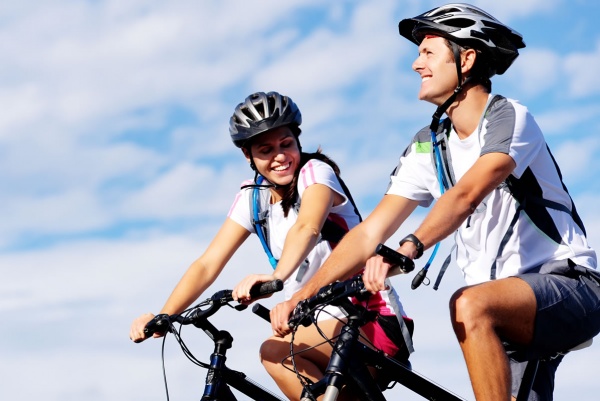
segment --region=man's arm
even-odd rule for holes
[[[456,185],[446,192],[436,203],[414,234],[423,244],[425,250],[453,233],[475,209],[484,198],[505,179],[515,169],[515,162],[510,156],[500,153],[492,153],[481,156]],[[363,281],[367,290],[374,293],[385,289],[385,279],[389,272],[390,266],[381,256],[369,260],[363,276]],[[414,259],[417,254],[417,249],[414,243],[406,240],[397,252]]]
[[[465,220],[488,194],[506,179],[516,167],[515,161],[508,154],[498,153],[489,153],[478,158],[476,162],[465,174],[454,187],[447,191],[437,202],[414,234],[423,243],[425,250],[455,232]]]
[[[277,305],[271,312],[271,320],[273,329],[275,333],[282,336],[290,332],[287,323],[290,313],[300,301],[316,294],[320,288],[337,280],[344,279],[358,272],[364,267],[366,262],[374,253],[375,249],[378,244],[386,241],[399,227],[414,210],[419,202],[394,195],[385,195],[372,213],[361,223],[347,233],[315,275],[288,301]]]

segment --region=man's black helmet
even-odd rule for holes
[[[302,119],[300,110],[291,98],[282,95],[276,92],[257,92],[247,97],[244,102],[239,104],[236,108],[230,120],[230,125],[229,130],[232,140],[237,147],[243,147],[249,139],[268,130],[287,125],[291,125],[300,126]]]
[[[413,18],[403,19],[399,24],[399,31],[402,36],[419,45],[427,33],[441,36],[459,45],[477,49],[485,53],[489,59],[489,63],[491,68],[489,78],[495,74],[503,74],[518,56],[518,50],[525,47],[522,35],[502,23],[484,11],[472,5],[461,3],[452,3],[433,9]]]

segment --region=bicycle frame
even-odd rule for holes
[[[319,396],[324,394],[323,401],[335,401],[343,385],[347,384],[360,393],[362,399],[376,401],[385,401],[382,387],[383,378],[375,379],[368,370],[367,365],[374,368],[378,371],[378,376],[385,375],[386,381],[394,381],[413,391],[426,399],[440,401],[465,401],[463,399],[415,372],[411,368],[407,360],[405,364],[388,357],[382,351],[377,351],[358,341],[360,333],[359,329],[366,321],[366,310],[359,306],[354,305],[346,298],[335,303],[348,314],[348,319],[335,343],[329,364],[323,378],[317,382],[306,387],[301,396],[301,401],[313,401]]]
[[[335,401],[343,385],[347,384],[362,395],[361,399],[377,401],[385,401],[383,394],[389,382],[397,382],[426,399],[440,401],[465,401],[463,399],[412,370],[409,361],[403,363],[387,356],[381,351],[376,351],[359,341],[360,328],[374,316],[363,307],[352,303],[349,298],[353,296],[360,297],[368,294],[360,275],[343,282],[336,282],[324,287],[314,296],[298,304],[289,321],[290,327],[294,328],[300,324],[309,325],[315,309],[319,305],[336,305],[346,314],[347,319],[335,343],[331,357],[323,378],[316,383],[305,386],[301,397],[301,401],[312,401],[324,394],[323,401]],[[400,273],[408,273],[414,269],[413,261],[380,243],[375,251],[396,266]],[[376,369],[379,379],[374,378],[367,366]]]
[[[389,357],[381,351],[371,348],[359,341],[360,333],[359,328],[375,316],[363,307],[352,303],[348,297],[366,294],[361,276],[356,276],[346,281],[334,283],[324,287],[314,296],[298,304],[290,319],[289,324],[293,329],[301,324],[305,326],[311,325],[317,305],[336,305],[347,315],[347,320],[336,339],[330,359],[324,375],[318,382],[306,385],[301,395],[301,401],[314,401],[318,397],[324,394],[323,401],[335,401],[344,385],[349,385],[356,394],[360,394],[360,399],[372,401],[386,401],[383,392],[390,382],[397,382],[428,400],[445,401],[465,401],[463,399],[412,370],[409,361],[403,363]],[[255,304],[252,310],[258,315],[269,321],[268,309],[259,304]],[[377,379],[373,377],[367,366],[374,368],[377,372]]]
[[[316,383],[305,386],[301,399],[303,401],[313,401],[319,396],[324,394],[323,401],[335,401],[343,385],[348,384],[360,392],[366,400],[381,401],[385,400],[381,380],[375,380],[366,367],[370,366],[376,369],[378,373],[386,375],[387,383],[396,382],[429,400],[444,401],[459,401],[463,399],[412,370],[409,362],[403,363],[388,357],[382,352],[374,350],[359,341],[359,328],[367,322],[366,311],[363,307],[356,305],[349,301],[349,297],[367,293],[361,276],[356,276],[346,281],[333,283],[320,289],[316,295],[299,303],[288,322],[292,328],[302,324],[306,326],[312,323],[311,319],[317,305],[338,305],[346,314],[348,319],[335,343],[330,361],[324,377]],[[540,360],[530,360],[526,368],[517,397],[517,401],[526,401],[531,390]],[[376,252],[398,267],[401,272],[410,272],[414,265],[402,255],[380,243]],[[589,346],[591,340],[574,348],[576,349]]]
[[[217,329],[207,320],[203,320],[193,324],[197,327],[203,330],[214,342],[214,350],[210,358],[210,365],[208,369],[202,401],[235,401],[237,399],[229,387],[230,386],[251,398],[258,401],[284,401],[247,377],[244,373],[230,369],[225,364],[227,350],[232,347],[233,338],[229,332]]]

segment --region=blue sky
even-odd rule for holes
[[[389,174],[411,136],[430,121],[434,106],[417,101],[419,78],[410,68],[417,48],[397,34],[397,22],[441,4],[429,1],[251,1],[47,1],[6,2],[0,6],[0,211],[0,268],[5,278],[0,282],[0,311],[5,321],[0,338],[0,399],[164,400],[158,340],[135,345],[128,340],[129,322],[142,312],[158,310],[191,261],[203,251],[225,216],[240,183],[251,175],[247,163],[228,137],[228,120],[236,104],[255,91],[277,90],[292,97],[303,112],[303,148],[313,150],[320,146],[341,165],[342,175],[365,216],[384,193]],[[508,73],[494,78],[494,91],[527,104],[544,131],[586,225],[592,247],[600,249],[600,219],[595,212],[600,191],[599,166],[593,161],[599,150],[600,112],[600,30],[597,26],[598,3],[590,0],[512,0],[500,2],[473,1],[524,35],[527,46]],[[440,290],[409,288],[409,278],[393,278],[407,310],[416,319],[414,369],[472,400],[463,358],[449,328],[447,298],[463,282],[456,269],[451,269]],[[216,320],[236,338],[229,364],[274,389],[256,357],[259,342],[271,331],[251,314],[231,311]],[[558,373],[556,399],[596,400],[596,366],[600,356],[598,344],[568,356]],[[177,400],[199,399],[204,372],[184,359],[172,341],[167,344],[167,372],[172,395]],[[208,293],[234,286],[246,273],[268,271],[269,266],[257,240],[251,237]],[[200,358],[207,361],[211,348],[202,333],[188,332]],[[417,224],[422,212],[401,228],[394,238],[403,236]],[[417,399],[394,388],[389,394]]]

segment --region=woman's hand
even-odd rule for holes
[[[145,313],[134,320],[131,326],[130,331],[130,339],[136,343],[144,341],[146,338],[144,331],[146,325],[156,316],[151,313]],[[161,334],[155,333],[152,337],[161,337]]]
[[[272,275],[260,274],[252,274],[243,279],[241,282],[236,285],[232,292],[232,296],[234,300],[244,304],[249,304],[257,299],[251,299],[250,290],[254,285],[275,280],[277,278]],[[270,293],[268,296],[264,296],[260,298],[265,298],[271,295]]]

